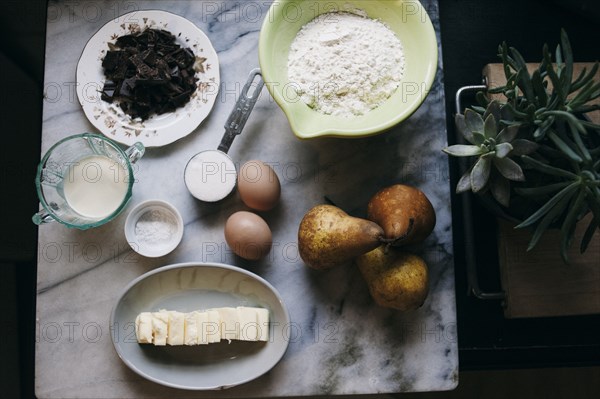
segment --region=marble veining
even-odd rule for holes
[[[69,230],[55,223],[39,228],[35,389],[38,397],[243,397],[400,392],[450,390],[458,383],[458,360],[449,179],[447,157],[439,150],[446,145],[444,98],[441,52],[435,85],[425,102],[411,118],[385,134],[359,140],[321,139],[300,142],[292,133],[283,113],[264,89],[242,135],[236,139],[229,153],[238,164],[250,159],[260,159],[271,164],[282,182],[282,199],[279,207],[262,215],[272,228],[275,243],[269,257],[259,262],[248,262],[235,256],[224,243],[223,226],[228,215],[244,208],[236,193],[219,204],[201,204],[187,192],[182,178],[186,162],[198,151],[218,146],[224,123],[249,71],[258,65],[257,45],[261,22],[268,12],[269,2],[187,1],[49,2],[42,143],[43,152],[61,138],[86,131],[95,131],[84,115],[75,93],[75,72],[78,59],[89,37],[110,19],[136,9],[163,9],[186,17],[207,33],[219,55],[222,85],[211,115],[190,135],[168,146],[149,149],[136,166],[137,181],[129,207],[110,224],[88,231]],[[109,324],[110,313],[125,285],[141,274],[164,265],[194,261],[227,263],[243,267],[264,277],[280,291],[292,318],[289,348],[281,361],[268,373],[255,381],[220,392],[201,393],[176,390],[147,381],[130,370],[118,357],[112,345],[111,334],[119,340],[126,331]],[[351,267],[318,272],[307,269],[298,256],[296,243],[297,225],[306,211],[326,197],[355,216],[364,215],[369,197],[382,187],[398,182],[419,186],[430,198],[437,212],[437,227],[420,250],[430,268],[432,290],[422,309],[403,314],[374,306],[359,272]],[[180,210],[186,227],[182,243],[173,253],[158,259],[142,258],[129,248],[122,229],[128,212],[138,202],[153,198],[166,199]],[[433,22],[440,41],[437,0],[422,0]]]

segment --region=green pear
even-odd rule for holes
[[[385,240],[395,246],[412,245],[424,241],[434,229],[436,222],[436,215],[432,204],[423,192],[414,187],[401,184],[397,184],[380,190],[372,197],[367,206],[367,218],[381,226],[385,233]]]
[[[375,302],[380,306],[405,311],[417,309],[424,303],[429,291],[428,274],[428,269],[424,260],[419,256],[396,249],[385,244],[373,250],[360,256],[355,261],[368,285],[370,293]]]
[[[382,228],[375,223],[367,220],[351,216],[342,210],[332,205],[318,205],[307,212],[300,223],[298,233],[298,243],[300,256],[307,265],[315,269],[326,269],[347,263],[349,263],[357,257],[372,250],[380,245],[380,239],[383,234]]]

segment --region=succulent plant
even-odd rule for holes
[[[582,133],[585,127],[598,130],[599,127],[576,116],[600,109],[600,105],[588,103],[594,99],[600,97],[600,82],[593,79],[599,68],[597,63],[588,71],[584,68],[577,78],[573,81],[573,52],[566,32],[561,30],[561,44],[557,45],[554,65],[547,43],[543,48],[543,58],[536,69],[530,74],[524,59],[517,49],[510,47],[505,43],[499,46],[499,55],[503,64],[507,83],[502,86],[488,90],[487,94],[502,94],[506,99],[506,114],[511,114],[510,118],[505,120],[513,124],[527,124],[533,128],[533,137],[538,139],[543,137],[552,127],[555,122],[562,120],[574,125]],[[485,107],[491,102],[484,92],[480,92],[477,96],[479,103]]]
[[[443,149],[449,155],[463,157],[479,157],[457,183],[457,192],[471,191],[478,194],[490,194],[499,204],[510,209],[512,205],[511,197],[520,199],[519,206],[525,206],[528,211],[517,228],[532,227],[533,231],[528,250],[534,248],[546,230],[554,226],[561,229],[561,255],[565,263],[569,261],[567,251],[571,244],[577,222],[591,211],[592,217],[580,243],[580,252],[584,252],[600,225],[600,126],[591,122],[585,114],[600,109],[600,105],[589,103],[600,96],[600,82],[593,79],[599,69],[597,62],[589,71],[583,70],[575,79],[573,75],[573,54],[567,34],[561,30],[561,44],[557,46],[554,61],[546,44],[543,48],[543,59],[531,73],[521,54],[515,49],[503,43],[499,48],[507,83],[503,86],[476,93],[480,106],[469,107],[455,118],[456,126],[469,144],[456,144]]]
[[[470,156],[479,156],[477,162],[462,176],[457,185],[456,192],[459,193],[471,190],[475,193],[483,192],[488,189],[496,200],[508,208],[510,200],[510,181],[525,181],[525,176],[520,165],[510,157],[529,154],[537,149],[538,145],[526,139],[517,139],[519,125],[501,126],[502,107],[498,101],[492,101],[484,112],[483,116],[472,110],[467,109],[464,115],[457,114],[455,120],[457,127],[469,144],[458,144],[447,147],[443,151],[450,155],[459,157]]]

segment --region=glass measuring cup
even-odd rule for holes
[[[237,171],[234,163],[228,153],[235,137],[241,133],[256,102],[264,85],[260,68],[256,68],[251,71],[236,103],[224,126],[225,132],[217,149],[205,150],[198,153],[191,158],[187,164],[184,173],[184,180],[189,192],[196,198],[205,202],[216,202],[225,198],[234,190],[237,180]],[[251,87],[256,80],[256,86],[250,96],[249,92]]]
[[[121,212],[131,197],[134,180],[132,165],[143,156],[145,149],[142,143],[136,143],[124,151],[113,140],[98,134],[84,133],[65,138],[52,146],[43,157],[38,167],[35,183],[39,200],[43,209],[33,215],[32,220],[35,224],[40,225],[55,220],[71,228],[86,229],[99,226],[111,220]]]

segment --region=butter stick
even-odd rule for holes
[[[261,341],[269,341],[269,310],[262,308],[238,306],[240,307],[226,307],[210,309],[205,311],[195,311],[184,313],[177,311],[161,310],[157,312],[142,312],[135,319],[135,330],[139,344],[153,344],[157,346],[169,345],[174,346],[185,345],[189,346],[216,343],[222,340]]]

